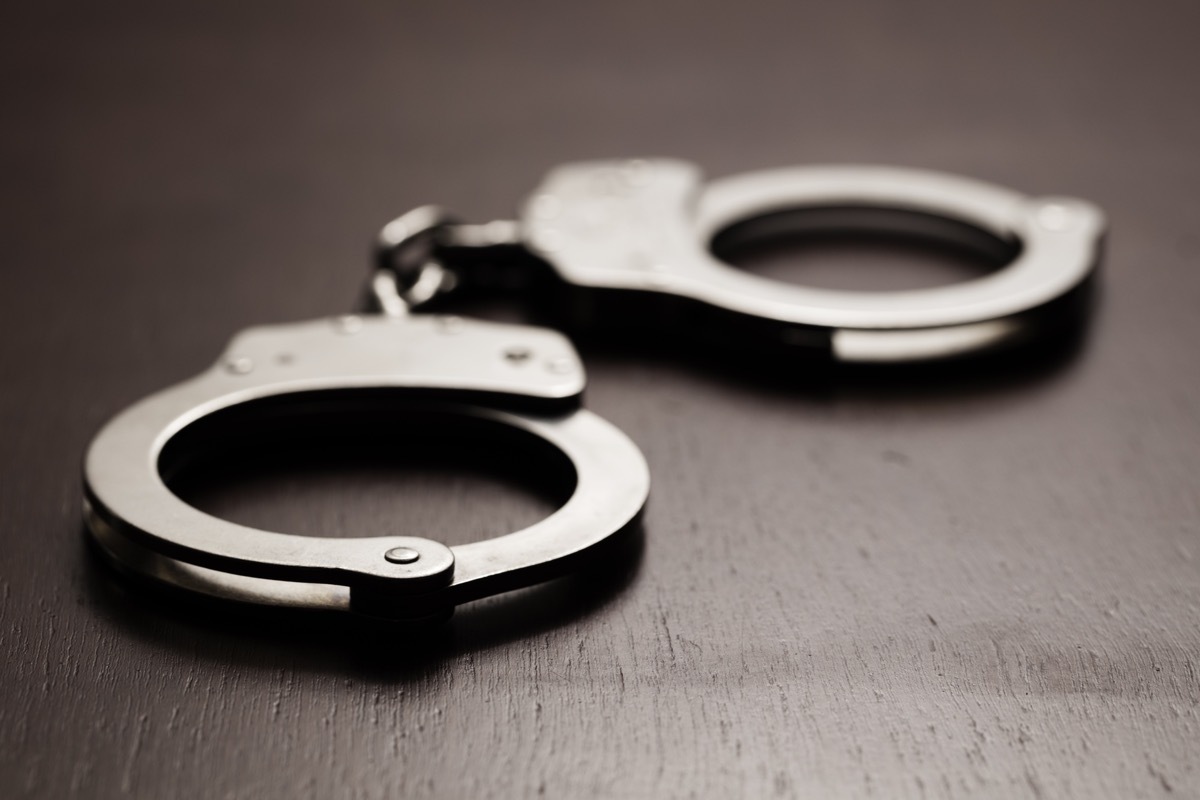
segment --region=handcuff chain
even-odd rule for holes
[[[459,279],[454,271],[446,267],[438,254],[442,247],[479,248],[520,243],[519,222],[500,220],[482,224],[464,224],[440,207],[430,205],[416,208],[385,224],[376,238],[374,253],[375,269],[368,284],[368,298],[372,309],[393,317],[403,316],[455,288]]]

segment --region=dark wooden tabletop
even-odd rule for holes
[[[7,797],[930,797],[1200,797],[1200,234],[1200,116],[1195,3],[947,2],[490,4],[40,3],[0,11],[0,212],[4,257],[0,298],[0,647],[0,795]],[[474,220],[508,216],[552,164],[583,158],[650,155],[691,158],[713,175],[808,162],[886,162],[960,172],[1034,194],[1078,194],[1106,208],[1112,225],[1099,298],[1081,343],[1049,359],[958,371],[769,381],[702,358],[674,359],[627,348],[585,348],[589,407],[627,432],[643,449],[655,479],[640,551],[607,573],[464,607],[441,634],[423,640],[280,618],[212,612],[135,588],[113,575],[87,547],[80,516],[82,451],[98,426],[131,401],[206,368],[233,333],[252,324],[324,317],[353,307],[376,226],[407,207],[437,201]],[[185,489],[198,507],[251,525],[324,536],[415,530],[453,544],[514,530],[546,514],[551,500],[499,458],[351,450],[238,462]],[[962,277],[980,266],[960,256],[833,241],[747,258],[747,269],[822,285],[907,286]]]

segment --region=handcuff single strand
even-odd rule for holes
[[[844,362],[911,362],[996,350],[1044,335],[1062,300],[1084,286],[1098,260],[1105,219],[1094,205],[1074,198],[1031,198],[991,184],[939,173],[887,167],[825,166],[770,170],[704,182],[695,166],[671,159],[573,163],[553,170],[513,221],[463,225],[433,206],[416,209],[382,228],[368,291],[370,313],[256,328],[237,334],[220,360],[203,374],[144,399],[114,417],[95,437],[85,459],[84,519],[99,548],[121,571],[203,595],[269,606],[338,610],[415,624],[445,619],[460,603],[547,580],[575,569],[610,539],[636,524],[649,492],[649,471],[640,450],[620,430],[582,407],[584,367],[567,337],[548,328],[496,323],[426,312],[465,286],[496,286],[515,272],[533,272],[553,290],[558,311],[585,323],[636,313],[636,322],[686,337],[724,331],[748,347],[767,347]],[[450,547],[423,536],[387,535],[355,539],[299,536],[253,529],[205,514],[175,495],[164,476],[196,440],[218,438],[223,420],[240,412],[318,411],[347,401],[378,409],[437,414],[504,427],[546,442],[562,454],[574,472],[575,490],[560,509],[531,527],[493,539]],[[804,209],[893,211],[964,227],[1005,244],[1016,256],[1001,270],[965,283],[906,292],[845,292],[782,284],[732,268],[711,254],[713,240],[731,229]]]

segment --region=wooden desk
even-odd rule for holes
[[[652,4],[321,4],[57,4],[4,12],[0,50],[3,265],[0,298],[0,542],[0,794],[9,797],[1079,797],[1200,797],[1200,313],[1200,116],[1195,4],[1000,3]],[[694,159],[715,174],[803,162],[884,162],[955,171],[1037,194],[1074,193],[1103,205],[1113,224],[1100,301],[1082,348],[1042,368],[934,379],[815,380],[791,390],[699,363],[588,350],[589,404],[643,447],[655,480],[640,561],[602,583],[571,582],[462,610],[441,639],[413,644],[275,620],[219,618],[133,591],[95,560],[81,535],[79,461],[91,433],[126,403],[207,366],[233,332],[252,324],[337,314],[353,304],[375,227],[406,207],[438,201],[475,220],[508,215],[549,166],[576,158],[660,154]],[[429,473],[354,455],[348,464],[250,465],[194,492],[205,508],[283,530],[351,535],[398,527],[457,541],[504,532],[544,513],[544,500],[503,480],[503,471],[444,465]],[[880,253],[827,248],[828,263],[870,262],[844,280],[884,281]],[[838,280],[816,265],[809,280]]]

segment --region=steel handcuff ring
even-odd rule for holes
[[[351,609],[372,617],[408,620],[441,620],[459,603],[546,580],[577,566],[579,559],[635,522],[648,495],[649,473],[641,452],[621,431],[579,405],[586,377],[571,342],[554,330],[449,317],[400,314],[351,316],[251,329],[236,336],[219,362],[202,375],[142,400],[112,419],[95,438],[85,459],[85,520],[101,551],[121,570],[213,597],[276,606],[316,609]],[[575,491],[557,512],[526,529],[486,541],[448,547],[430,539],[407,536],[318,538],[255,530],[211,516],[183,502],[164,482],[161,460],[179,438],[196,425],[238,406],[266,402],[312,402],[314,398],[348,393],[392,405],[408,395],[409,407],[488,421],[535,436],[562,452],[575,472]],[[409,220],[428,223],[432,215],[422,210]]]
[[[675,160],[576,163],[554,169],[525,206],[521,224],[523,240],[569,285],[604,292],[649,295],[682,302],[702,314],[681,315],[690,327],[722,326],[749,331],[758,342],[792,344],[844,362],[916,361],[1001,348],[1027,338],[1037,314],[1085,283],[1096,265],[1105,222],[1102,212],[1090,202],[1071,198],[1034,198],[982,181],[924,170],[870,166],[819,166],[777,169],[722,178],[705,184],[696,166]],[[1017,256],[998,271],[973,280],[924,290],[883,292],[833,291],[777,282],[728,266],[710,252],[713,239],[729,226],[802,209],[897,211],[964,226],[1011,245]]]
[[[548,267],[556,283],[584,296],[613,294],[683,303],[690,320],[729,322],[752,335],[849,361],[912,361],[991,349],[1021,339],[1028,320],[1084,284],[1096,264],[1104,223],[1100,210],[1085,201],[1063,198],[1037,200],[985,183],[936,173],[881,167],[810,167],[746,174],[703,184],[696,168],[682,161],[653,160],[572,164],[554,170],[527,203],[520,222],[457,226],[434,209],[419,209],[385,226],[371,296],[379,313],[252,329],[235,337],[222,360],[198,377],[152,396],[119,413],[95,438],[85,460],[85,517],[92,536],[118,569],[219,598],[284,607],[355,610],[370,616],[406,620],[442,620],[459,603],[538,582],[562,573],[637,520],[649,491],[648,468],[638,448],[615,427],[580,407],[585,371],[568,339],[553,330],[410,312],[436,299],[487,261],[455,260],[466,251],[506,250]],[[539,438],[565,454],[576,474],[575,492],[556,513],[527,529],[491,540],[452,547],[419,537],[315,538],[255,530],[207,515],[176,497],[162,477],[163,457],[199,425],[237,407],[267,402],[302,404],[347,393],[372,397],[379,403],[405,402],[507,426]],[[879,293],[839,292],[782,284],[737,271],[710,255],[711,239],[732,224],[799,208],[889,208],[955,220],[1021,246],[1016,259],[1001,271],[966,283],[919,291]]]

